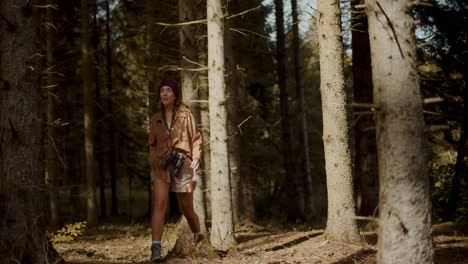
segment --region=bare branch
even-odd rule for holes
[[[444,98],[438,97],[433,97],[431,98],[426,98],[424,99],[424,103],[425,105],[430,104],[444,102]]]
[[[240,16],[247,13],[255,10],[261,7],[261,5],[258,6],[254,8],[249,9],[234,15],[226,17],[226,19],[230,19],[234,18],[238,16]]]
[[[186,56],[183,56],[182,58],[187,61],[191,63],[199,66],[203,68],[205,68],[208,66],[204,65],[203,65],[197,62],[189,60]]]
[[[417,48],[421,48],[426,46],[434,44],[431,42],[425,42],[423,43],[417,44],[416,46]]]
[[[171,23],[155,22],[156,25],[164,26],[168,27],[173,26],[180,26],[196,24],[203,23],[207,23],[207,20],[205,19],[201,19],[203,20],[198,20],[185,22],[179,23]]]
[[[358,103],[354,102],[348,105],[349,107],[362,108],[369,108],[378,109],[377,105],[370,103]]]

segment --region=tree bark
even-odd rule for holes
[[[197,65],[188,61],[196,62],[198,58],[195,33],[196,31],[196,26],[192,25],[186,25],[181,27],[179,34],[181,62],[180,60],[181,67],[185,70],[181,70],[181,85],[183,102],[189,107],[196,118],[196,120],[200,120],[200,108],[194,100],[199,100],[199,89],[195,86],[197,79],[193,71],[186,70],[198,67]],[[206,232],[206,214],[204,185],[203,178],[199,176],[197,184],[197,187],[194,192],[194,208],[199,218],[200,224],[201,232]],[[196,16],[195,9],[195,1],[191,0],[179,0],[179,22],[183,22],[194,21]],[[178,223],[189,226],[188,225],[187,221],[181,221]]]
[[[305,179],[306,186],[304,188],[304,200],[305,208],[308,212],[307,215],[309,219],[316,216],[315,202],[313,190],[312,175],[311,170],[308,133],[307,118],[305,104],[304,87],[303,74],[304,76],[302,56],[300,46],[300,38],[298,26],[299,26],[298,15],[297,0],[291,0],[293,23],[293,43],[294,55],[295,77],[296,88],[299,104],[299,113],[301,126],[299,136],[302,148],[304,161],[303,163],[304,167],[303,176]]]
[[[360,215],[373,215],[378,203],[378,183],[376,145],[375,122],[373,116],[364,115],[356,117],[354,132],[355,140],[355,163],[354,172],[357,208]],[[370,51],[367,16],[354,6],[365,3],[363,1],[352,1],[351,4],[354,12],[352,14],[353,22],[352,29],[352,60],[354,101],[358,103],[373,103],[372,88],[372,77]]]
[[[240,192],[239,194],[240,174],[240,136],[238,132],[237,124],[239,123],[239,116],[238,112],[239,104],[237,93],[239,86],[237,83],[237,78],[236,63],[233,48],[233,35],[231,30],[229,30],[233,25],[233,21],[228,19],[225,23],[224,40],[225,67],[226,71],[226,91],[228,98],[226,102],[227,110],[227,114],[228,134],[229,138],[228,142],[229,160],[229,171],[231,186],[231,192],[234,224],[236,225],[240,223]],[[230,12],[233,8],[226,0],[224,4],[229,9],[225,12]]]
[[[300,217],[300,202],[298,198],[297,190],[298,184],[296,175],[293,174],[292,157],[292,130],[290,116],[288,89],[288,78],[286,60],[286,49],[284,27],[284,21],[283,17],[284,13],[283,8],[283,0],[275,0],[276,31],[277,35],[276,51],[277,65],[278,84],[280,92],[281,121],[282,127],[282,144],[285,172],[285,182],[287,186],[288,211],[287,216],[289,221],[294,221]]]
[[[84,103],[84,117],[85,151],[85,168],[87,187],[87,220],[89,224],[95,224],[97,220],[97,214],[95,192],[94,158],[94,126],[93,121],[94,107],[93,88],[91,83],[90,46],[89,19],[89,0],[81,0],[81,40],[82,64],[81,66],[83,83]]]
[[[377,142],[380,190],[380,200],[379,205],[380,215],[379,220],[378,263],[433,263],[433,252],[431,236],[431,216],[429,190],[429,180],[427,174],[428,161],[425,148],[424,121],[422,105],[422,98],[418,81],[416,46],[413,33],[414,25],[407,1],[395,1],[391,2],[368,0],[366,5],[369,24],[369,31],[371,51],[374,94],[374,103],[379,108],[376,116],[377,130]]]
[[[47,8],[46,13],[46,18],[48,25],[46,28],[46,34],[47,72],[46,78],[47,100],[47,128],[46,151],[46,183],[48,187],[49,202],[50,224],[52,226],[57,226],[59,221],[59,212],[57,201],[56,179],[57,177],[57,159],[55,143],[56,137],[56,131],[54,122],[55,120],[55,95],[57,83],[55,76],[55,59],[54,55],[55,41],[55,33],[53,13],[53,8]],[[54,4],[54,0],[49,0],[48,2],[49,6]]]
[[[191,109],[197,119],[199,116],[198,111],[194,111],[195,104],[194,99],[198,99],[198,90],[196,90],[194,86],[195,76],[194,71],[189,71],[189,69],[193,69],[198,67],[197,65],[188,61],[188,60],[195,62],[197,58],[197,50],[195,44],[195,25],[182,25],[179,30],[180,56],[180,65],[183,70],[180,72],[182,96],[182,101]],[[195,0],[178,0],[179,8],[178,7],[179,22],[181,23],[195,20],[195,14],[194,10],[195,4]]]
[[[47,210],[44,169],[43,134],[41,100],[41,83],[42,63],[39,31],[41,24],[39,10],[34,6],[42,4],[37,1],[19,2],[15,0],[5,0],[0,2],[0,26],[2,33],[0,40],[0,128],[0,197],[0,263],[57,263],[61,259],[46,238],[46,220],[43,212]]]
[[[322,102],[323,128],[323,135],[325,159],[325,166],[327,178],[328,206],[328,214],[326,230],[326,235],[328,239],[346,242],[359,242],[360,238],[357,224],[355,218],[355,205],[353,191],[352,169],[346,104],[346,95],[343,68],[343,46],[341,40],[340,16],[339,1],[333,0],[321,0],[316,4],[319,14],[317,26],[318,30],[320,61],[320,74],[321,80],[320,87]]]
[[[223,14],[221,8],[221,0],[210,0],[207,2],[208,46],[208,77],[210,100],[209,99],[210,127],[211,171],[212,221],[210,240],[214,248],[218,250],[226,251],[232,247],[235,243],[233,221],[231,195],[231,188],[229,178],[229,167],[226,124],[227,120],[227,114],[225,102],[226,98],[225,90],[226,86],[224,78],[224,66]]]

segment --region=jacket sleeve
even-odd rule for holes
[[[196,125],[195,119],[192,113],[190,111],[189,116],[189,129],[191,137],[192,155],[192,159],[201,159],[202,147],[202,137]]]
[[[155,146],[157,142],[155,134],[155,129],[154,125],[153,118],[151,118],[149,124],[149,129],[148,140],[148,144],[151,146]]]

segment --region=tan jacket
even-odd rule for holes
[[[149,153],[149,161],[151,168],[155,172],[157,177],[168,183],[171,181],[169,173],[169,167],[163,170],[160,166],[162,161],[172,150],[177,149],[183,151],[191,159],[200,159],[202,151],[202,138],[197,128],[194,116],[186,106],[181,105],[176,112],[170,133],[169,134],[161,111],[153,115],[149,123],[149,129],[148,142],[150,146]]]

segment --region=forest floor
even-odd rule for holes
[[[285,229],[268,226],[258,226],[254,224],[248,224],[238,228],[235,236],[238,243],[230,252],[221,256],[215,252],[199,254],[195,251],[191,254],[183,256],[167,256],[164,263],[173,264],[243,263],[252,264],[283,264],[334,263],[338,264],[351,263],[376,263],[376,246],[377,236],[375,232],[367,232],[361,233],[366,241],[359,245],[342,243],[326,240],[321,229],[308,230],[301,226]],[[69,263],[107,263],[148,263],[150,251],[150,230],[147,226],[140,224],[127,225],[117,224],[111,225],[107,224],[87,230],[84,234],[72,241],[56,243],[55,246],[63,258]],[[435,263],[468,263],[468,223],[458,224],[446,223],[434,226]],[[174,245],[174,241],[170,238],[171,228],[169,225],[163,243],[163,255],[167,255],[167,250]]]

